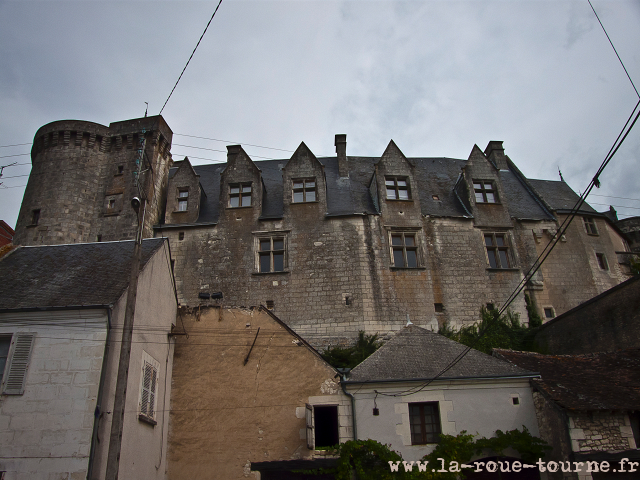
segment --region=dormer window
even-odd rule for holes
[[[177,211],[182,212],[186,212],[188,209],[188,204],[189,190],[186,188],[182,188],[178,190],[178,207]]]
[[[293,203],[316,202],[316,183],[315,178],[311,178],[307,179],[293,179]]]
[[[234,208],[251,206],[251,197],[252,183],[236,183],[229,185],[229,207]]]
[[[403,177],[385,176],[385,183],[387,199],[394,200],[410,200],[411,196],[408,178],[407,177]]]
[[[476,203],[498,203],[498,198],[494,183],[490,181],[473,180],[474,190]]]
[[[595,236],[599,235],[595,220],[593,217],[583,217],[585,227],[587,234]]]

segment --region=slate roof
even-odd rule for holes
[[[586,411],[595,410],[637,410],[640,405],[640,349],[635,349],[579,355],[545,355],[529,352],[495,349],[493,354],[498,358],[502,358],[522,368],[538,371],[542,378],[532,380],[534,387],[545,394],[559,405],[570,410]]]
[[[402,329],[379,349],[350,372],[347,381],[354,382],[421,380],[432,378],[437,375],[467,347],[436,333],[411,325]],[[440,377],[444,379],[463,378],[522,377],[529,377],[536,374],[473,349],[471,349],[458,363]]]
[[[129,282],[131,257],[133,253],[134,240],[127,241],[61,245],[53,246],[31,246],[19,247],[9,254],[0,259],[0,310],[97,305],[106,305],[115,303],[123,293]],[[141,260],[141,271],[154,254],[162,245],[165,239],[161,238],[143,240]]]
[[[535,190],[550,207],[553,210],[563,213],[572,210],[580,197],[563,181],[536,180],[528,180]],[[581,206],[580,211],[590,213],[597,214],[599,213],[585,202]]]

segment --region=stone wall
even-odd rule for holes
[[[46,245],[130,239],[134,237],[136,228],[136,215],[129,203],[134,196],[145,196],[150,200],[146,210],[145,225],[146,236],[152,236],[151,226],[159,222],[164,211],[166,181],[171,159],[169,151],[172,133],[161,117],[147,117],[140,119],[113,123],[108,127],[89,122],[77,121],[57,121],[41,127],[35,135],[31,154],[32,167],[16,226],[15,245]],[[154,175],[148,171],[140,176],[141,192],[137,189],[134,175],[140,156],[139,150],[143,135],[146,139],[146,156],[152,163]]]
[[[638,348],[640,344],[640,277],[634,277],[616,286],[548,323],[543,328],[535,337],[535,342],[542,350],[551,354],[579,354],[633,348]]]
[[[608,452],[618,452],[636,448],[629,416],[625,413],[601,412],[591,412],[589,413],[571,413],[569,420],[569,426],[573,451],[582,453],[607,451]]]

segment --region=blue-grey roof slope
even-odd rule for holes
[[[537,193],[553,210],[561,213],[565,213],[573,209],[580,197],[563,181],[535,180],[529,180],[529,182],[534,188]],[[598,212],[585,202],[581,206],[580,211],[597,214]]]
[[[100,305],[114,304],[124,292],[129,282],[134,240],[126,241],[60,245],[52,246],[31,246],[19,247],[9,254],[0,259],[0,277],[3,281],[0,285],[0,310]],[[142,246],[141,271],[154,253],[162,246],[165,238],[144,239]]]
[[[405,381],[414,381],[430,379],[437,375],[466,349],[464,345],[437,334],[414,325],[406,326],[369,357],[351,371],[347,378],[348,382]],[[526,377],[535,375],[506,361],[499,360],[472,348],[460,361],[439,378],[445,379],[458,378],[490,378],[519,376]]]

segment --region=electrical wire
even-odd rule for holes
[[[293,153],[293,151],[272,147],[262,146],[258,145],[239,142],[232,141],[199,136],[184,134],[174,133],[173,136],[182,136],[201,139],[223,142],[230,144],[237,144],[241,145],[254,147],[259,148],[268,149],[286,152]]]
[[[223,0],[220,0],[217,6],[212,15],[195,47],[188,60],[179,77],[159,113],[159,115],[161,114],[183,75],[193,56],[211,23]]]
[[[626,68],[619,55],[608,34],[593,6],[591,3],[591,0],[588,0],[589,4],[602,28],[617,57],[634,89],[638,97],[640,98],[640,94],[636,88]]]

